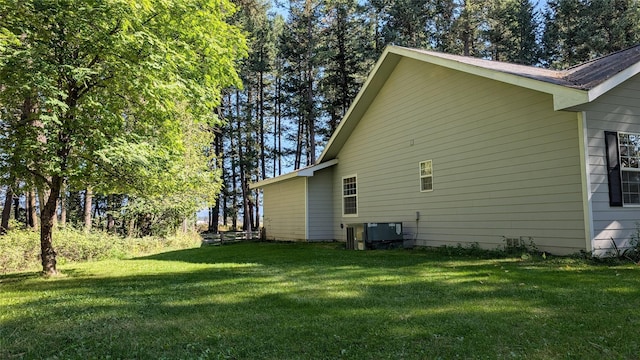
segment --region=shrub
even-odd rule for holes
[[[21,230],[12,230],[8,232],[0,238],[0,272],[4,273],[13,271],[30,269],[38,266],[40,260],[39,233],[32,230]]]
[[[55,229],[54,236],[54,248],[58,255],[57,260],[59,264],[110,259],[117,259],[140,256],[171,250],[176,250],[200,246],[201,239],[198,233],[182,233],[162,238],[158,237],[130,238],[125,238],[99,231],[87,233],[71,228]],[[39,233],[32,230],[11,230],[0,238],[0,273],[40,269],[40,250]]]

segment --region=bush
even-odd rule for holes
[[[58,264],[109,259],[117,259],[140,256],[171,250],[176,250],[200,246],[201,239],[198,233],[182,233],[162,238],[158,237],[130,238],[124,238],[103,232],[94,232],[88,233],[70,228],[56,229],[53,235],[54,248],[57,253]],[[39,231],[22,230],[12,230],[0,237],[0,273],[30,270],[38,270],[40,266],[40,250]]]
[[[0,272],[4,273],[8,272],[35,268],[39,264],[40,260],[39,233],[31,230],[12,230],[0,237]]]

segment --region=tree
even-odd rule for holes
[[[433,16],[432,2],[428,0],[401,0],[397,1],[375,0],[371,0],[370,3],[379,15],[379,21],[383,24],[380,34],[385,44],[392,43],[396,45],[412,47],[428,47],[429,34],[427,30],[429,19]]]
[[[323,110],[328,120],[328,126],[320,129],[326,140],[330,137],[347,111],[352,101],[364,80],[364,75],[375,59],[372,55],[375,45],[375,37],[368,25],[364,10],[355,0],[327,0],[326,26],[322,43],[323,76],[320,82],[320,91],[323,102]]]
[[[49,192],[41,213],[41,244],[43,273],[57,274],[52,228],[64,179],[82,173],[90,163],[100,175],[104,188],[130,191],[138,195],[153,196],[172,193],[180,182],[191,183],[187,178],[172,179],[183,174],[178,171],[190,146],[185,140],[184,113],[196,123],[209,127],[216,121],[213,110],[220,100],[220,88],[238,83],[233,62],[245,52],[244,40],[238,29],[224,22],[234,9],[227,0],[133,1],[102,0],[98,1],[65,0],[61,1],[36,0],[19,2],[0,0],[0,27],[10,40],[3,41],[0,57],[0,79],[4,85],[0,93],[0,102],[6,113],[16,114],[3,138],[3,149],[11,163],[20,164],[17,173],[31,173]],[[19,111],[19,103],[29,98],[38,105],[27,113]],[[20,116],[26,118],[27,122],[20,122]]]
[[[545,15],[545,30],[543,36],[543,46],[545,54],[545,65],[556,68],[565,68],[637,44],[640,40],[640,4],[634,0],[593,0],[589,1],[577,0],[550,0]]]
[[[314,163],[316,159],[316,132],[318,116],[317,86],[320,63],[319,49],[320,39],[320,16],[323,3],[315,0],[289,0],[289,16],[279,42],[279,49],[280,55],[283,60],[282,71],[284,87],[283,91],[288,94],[289,100],[288,108],[284,110],[283,116],[290,118],[296,125],[296,133],[291,140],[296,145],[295,152],[294,169]]]
[[[489,43],[488,50],[492,59],[498,61],[504,61],[521,64],[530,65],[535,65],[539,62],[540,54],[540,47],[537,40],[539,29],[538,13],[530,0],[496,0],[492,5],[488,14],[488,28],[486,32],[486,36]]]

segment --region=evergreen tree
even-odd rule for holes
[[[545,15],[545,31],[543,37],[543,44],[545,65],[556,68],[564,68],[570,66],[623,49],[636,44],[640,41],[640,6],[636,0],[593,0],[589,1],[577,0],[550,0]]]
[[[369,30],[366,17],[356,0],[328,0],[322,51],[323,55],[323,76],[321,80],[321,94],[323,102],[323,112],[328,121],[327,126],[322,126],[320,131],[324,136],[325,140],[329,138],[348,109],[353,99],[359,90],[363,80],[362,76],[372,64],[371,54],[375,43],[374,34]]]
[[[401,46],[424,48],[429,47],[429,35],[427,29],[429,20],[433,14],[433,5],[430,0],[399,0],[395,1],[377,0],[372,0],[369,2],[379,16],[379,20],[382,25],[382,29],[379,33],[385,44],[393,44]]]
[[[490,9],[488,15],[488,28],[486,32],[486,38],[489,44],[488,49],[488,55],[491,59],[499,61],[504,61],[521,64],[534,65],[539,62],[540,54],[540,47],[537,40],[539,29],[538,14],[530,0],[495,0]]]

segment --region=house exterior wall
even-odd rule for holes
[[[263,219],[263,225],[266,231],[267,239],[272,240],[298,241],[306,239],[306,221],[305,217],[306,209],[306,178],[302,177],[297,177],[288,180],[268,185],[263,187],[263,206],[264,210]]]
[[[592,248],[596,254],[612,250],[613,246],[611,239],[615,240],[619,249],[628,246],[630,238],[635,235],[637,224],[640,219],[640,206],[613,207],[609,205],[606,151],[605,147],[604,132],[607,131],[640,133],[640,75],[636,75],[597,99],[593,102],[581,107],[585,111],[586,133],[586,149],[588,156],[588,164],[591,192],[590,196],[592,212],[593,241]]]
[[[331,195],[333,190],[333,168],[327,168],[322,170],[315,172],[313,177],[308,177],[307,190],[308,236],[307,240],[312,241],[325,241],[334,239],[333,226],[334,228],[333,217],[333,207]]]
[[[403,222],[405,239],[416,238],[416,245],[433,246],[477,243],[484,248],[504,247],[505,238],[519,238],[528,243],[532,241],[541,249],[560,254],[575,253],[586,246],[579,140],[579,116],[574,112],[554,112],[552,96],[405,58],[401,60],[338,154],[339,162],[334,169],[334,220],[336,224],[372,222]],[[342,177],[357,175],[358,216],[342,216]],[[433,161],[433,192],[420,192],[419,163],[426,160]],[[335,225],[334,239],[346,240],[346,231]],[[416,212],[420,212],[420,220],[416,222]]]

